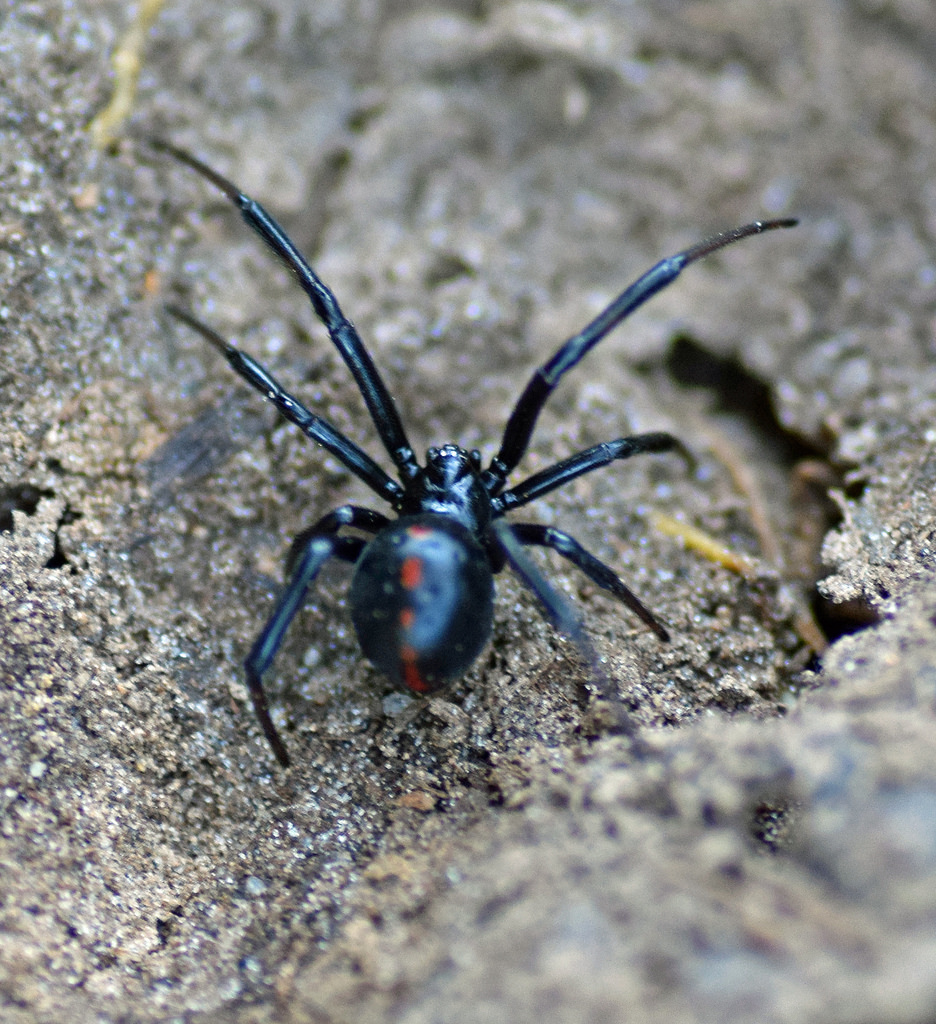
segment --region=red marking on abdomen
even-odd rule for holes
[[[400,578],[403,588],[407,590],[412,590],[419,586],[423,575],[423,563],[421,558],[415,556],[411,556],[404,559],[400,571]]]
[[[417,663],[417,652],[411,646],[405,645],[400,648],[400,656],[402,663],[404,681],[407,687],[416,692],[423,693],[430,689],[428,682],[423,678]]]

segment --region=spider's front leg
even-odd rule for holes
[[[694,457],[680,440],[667,432],[652,432],[615,439],[611,441],[600,443],[577,453],[531,476],[492,499],[492,511],[498,516],[531,502],[581,476],[616,461],[622,461],[639,454],[677,452],[691,468],[695,463]]]
[[[374,511],[356,506],[345,505],[327,514],[309,530],[300,535],[290,552],[288,563],[289,580],[274,609],[273,613],[255,642],[245,662],[245,674],[251,699],[257,719],[277,759],[284,768],[289,766],[290,758],[271,718],[261,677],[270,666],[294,617],[304,603],[307,592],[327,560],[333,556],[352,563],[356,561],[366,543],[362,538],[337,536],[337,531],[344,526],[355,527],[374,534],[388,523],[388,518]]]
[[[418,474],[419,468],[392,398],[357,330],[341,309],[333,293],[318,276],[281,227],[259,202],[242,192],[237,186],[190,153],[163,140],[152,139],[155,149],[169,154],[208,180],[234,204],[247,224],[295,275],[357,384],[379,435],[403,480],[411,480]],[[236,364],[237,355],[232,363],[239,373],[251,380],[252,371]],[[261,376],[260,390],[265,390]]]
[[[620,294],[611,304],[580,332],[566,341],[549,360],[536,370],[518,400],[508,420],[499,451],[484,474],[485,485],[491,494],[497,494],[526,451],[540,413],[562,377],[572,369],[603,339],[619,324],[644,303],[675,280],[687,266],[724,247],[766,231],[796,226],[797,221],[791,217],[764,221],[757,221],[717,234],[657,263]]]

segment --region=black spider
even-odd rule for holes
[[[256,716],[279,762],[287,767],[290,758],[269,714],[261,679],[323,564],[333,556],[355,564],[350,593],[351,614],[363,653],[390,679],[420,693],[432,693],[467,670],[487,642],[493,626],[494,577],[507,563],[540,601],[557,629],[574,640],[599,677],[597,661],[576,609],[552,587],[525,551],[527,545],[547,546],[568,559],[600,587],[617,597],[665,642],[667,630],[615,574],[564,531],[536,524],[506,522],[504,515],[590,471],[637,454],[685,449],[670,433],[646,433],[594,445],[507,488],[507,479],[526,451],[539,414],[560,379],[631,312],[673,281],[687,265],[729,244],[770,229],[794,226],[795,219],[759,221],[718,234],[658,263],[620,294],[595,320],[568,341],[532,375],[508,420],[498,453],[484,469],[479,452],[450,444],[428,449],[424,467],[417,462],[392,399],[360,337],[330,292],[265,208],[198,159],[168,143],[155,144],[212,182],[238,207],[245,221],[294,273],[351,372],[400,480],[395,480],[361,448],[287,392],[259,363],[182,310],[171,311],[215,346],[241,377],[272,401],[282,415],[329,452],[390,505],[397,519],[351,504],[330,512],[296,538],[287,565],[288,584],[244,663]],[[373,535],[371,540],[340,534],[345,526]]]

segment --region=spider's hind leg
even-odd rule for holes
[[[535,524],[512,524],[512,532],[522,544],[548,547],[565,557],[601,588],[611,593],[630,609],[664,642],[670,641],[670,634],[654,615],[608,566],[589,552],[574,538],[565,532],[552,527]]]
[[[589,667],[592,682],[600,697],[606,701],[614,716],[613,731],[628,737],[634,754],[641,757],[646,747],[639,737],[637,727],[621,701],[616,685],[610,680],[602,667],[597,653],[583,625],[581,616],[571,602],[550,583],[524,549],[524,544],[536,542],[523,539],[522,534],[501,518],[491,524],[492,532],[507,561],[525,585],[536,595],[557,630],[570,638],[578,648]]]
[[[261,678],[271,664],[293,619],[303,604],[308,590],[326,561],[333,556],[352,562],[356,561],[366,542],[360,537],[339,537],[336,532],[343,526],[352,526],[374,534],[386,524],[386,517],[368,509],[350,505],[345,505],[329,513],[311,528],[298,536],[291,549],[287,561],[288,582],[277,602],[273,612],[254,644],[245,662],[245,675],[256,717],[278,761],[285,767],[289,766],[290,758],[271,718]]]

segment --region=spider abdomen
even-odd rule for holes
[[[490,637],[493,619],[494,579],[486,553],[468,530],[459,523],[433,514],[399,518],[380,532],[364,549],[356,564],[350,591],[352,617],[363,654],[394,682],[421,693],[432,693],[467,671]]]

